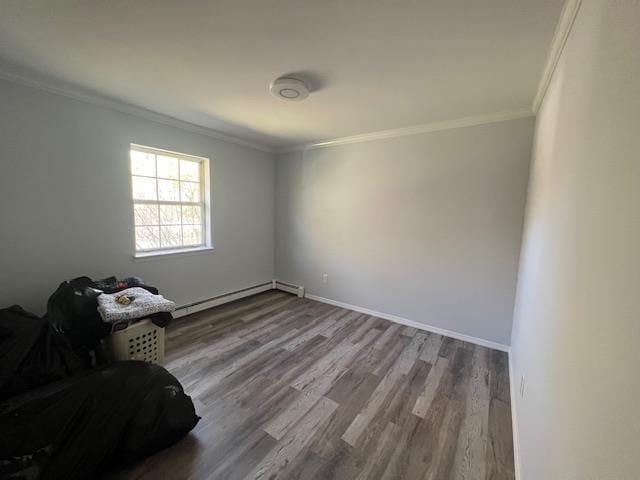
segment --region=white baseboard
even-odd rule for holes
[[[516,406],[517,394],[518,389],[515,387],[518,383],[514,375],[511,350],[510,348],[508,357],[509,367],[510,396],[512,419],[513,448],[514,452],[514,462],[515,480],[522,480],[520,457],[520,448],[519,435]]]
[[[266,283],[223,294],[201,301],[178,307],[173,313],[173,318],[178,318],[200,311],[207,309],[243,298],[249,296],[269,290],[273,289],[273,282],[266,282]]]
[[[452,331],[429,325],[395,315],[377,311],[362,307],[341,302],[311,294],[306,294],[306,298],[370,315],[388,320],[422,330],[460,340],[496,350],[507,352],[509,351],[509,346]]]

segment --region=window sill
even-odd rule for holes
[[[199,253],[210,252],[214,250],[214,247],[201,247],[185,249],[168,250],[160,251],[141,252],[134,255],[134,261],[142,261],[147,260],[167,257],[182,256],[198,254]]]

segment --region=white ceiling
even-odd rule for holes
[[[88,1],[84,0],[1,0],[0,5],[0,64],[62,84],[67,84],[269,146],[282,147],[326,139],[530,107],[564,0],[139,0]],[[306,101],[286,103],[271,97],[268,91],[269,82],[279,75],[299,72],[316,89]]]

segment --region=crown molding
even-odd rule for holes
[[[528,109],[511,110],[467,117],[457,119],[367,133],[281,148],[276,148],[227,134],[121,101],[104,97],[66,85],[60,86],[0,68],[0,79],[13,83],[52,93],[138,117],[161,124],[242,146],[269,153],[283,153],[357,143],[445,130],[500,122],[534,116],[536,114]],[[572,2],[582,0],[568,0],[568,4]]]
[[[516,110],[504,111],[481,115],[472,116],[457,119],[418,125],[394,129],[373,132],[312,143],[279,149],[277,153],[282,153],[350,144],[432,132],[488,124],[517,119],[532,117],[534,114],[530,109],[520,109]]]
[[[80,89],[66,85],[60,86],[3,69],[0,69],[0,79],[13,83],[22,85],[54,94],[65,96],[76,100],[106,108],[168,126],[217,139],[226,142],[269,153],[276,153],[276,149],[265,145],[240,138],[182,120],[121,101],[86,92]]]
[[[532,111],[537,114],[544,98],[556,68],[569,36],[582,2],[582,0],[566,0],[554,33],[551,45],[547,57],[544,68],[532,106]]]

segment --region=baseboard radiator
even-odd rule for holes
[[[275,289],[294,294],[301,298],[305,295],[304,287],[294,285],[284,282],[279,281],[274,279],[274,280],[238,290],[222,294],[206,299],[177,307],[173,314],[174,318],[178,318],[230,302],[266,291]]]
[[[297,295],[298,297],[303,298],[305,295],[305,291],[304,287],[291,284],[273,279],[273,288]]]
[[[261,284],[222,294],[204,300],[177,307],[173,314],[174,318],[178,318],[184,316],[204,310],[249,296],[269,290],[273,289],[273,282],[266,282]]]

